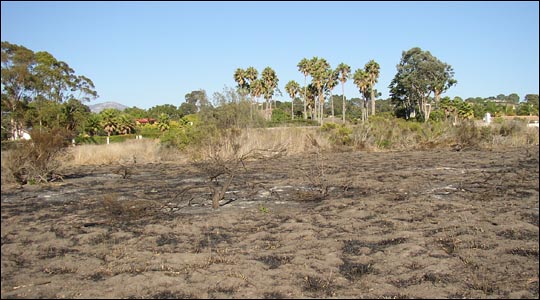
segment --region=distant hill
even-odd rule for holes
[[[101,103],[90,105],[88,105],[88,106],[93,113],[98,113],[106,109],[111,108],[117,109],[121,111],[129,107],[116,102],[103,102],[105,103]]]

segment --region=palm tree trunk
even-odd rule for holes
[[[344,124],[345,122],[345,117],[346,105],[344,91],[344,82],[342,82],[342,98],[343,96],[342,105],[342,120]]]
[[[294,120],[294,99],[291,99],[291,120]]]
[[[373,86],[372,84],[370,99],[371,97],[371,115],[375,115],[375,95],[373,87]]]
[[[306,83],[307,79],[307,76],[305,76],[304,93],[304,119],[307,120],[307,92],[306,94],[307,87]]]
[[[331,109],[332,119],[334,119],[334,104],[333,100],[332,93],[330,90]]]

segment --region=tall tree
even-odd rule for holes
[[[240,68],[237,68],[233,75],[234,79],[237,84],[238,91],[241,93],[246,90],[247,86],[247,82],[245,78],[246,77],[246,73],[244,69]]]
[[[323,58],[313,57],[311,60],[310,76],[311,74],[313,84],[317,87],[318,97],[319,95],[319,101],[316,101],[315,104],[316,120],[317,119],[321,126],[323,122],[323,114],[322,107],[324,107],[324,96],[323,92],[325,81],[326,76],[328,71],[330,67],[329,63]]]
[[[350,76],[351,70],[350,66],[344,63],[340,63],[337,67],[338,76],[340,81],[341,81],[342,87],[342,94],[343,98],[342,107],[342,118],[343,122],[345,122],[346,104],[344,90],[344,85]]]
[[[271,101],[278,84],[279,80],[274,70],[270,67],[266,67],[263,71],[261,81],[262,79],[263,93],[264,97],[266,101],[266,117],[270,121],[272,112]]]
[[[67,63],[57,60],[49,53],[43,51],[35,53],[27,48],[7,42],[2,42],[2,111],[8,113],[10,119],[12,138],[17,139],[22,126],[21,119],[29,102],[39,100],[43,102],[52,101],[60,104],[70,100],[88,101],[98,97],[92,81],[84,76],[77,76],[74,71]],[[56,125],[60,124],[61,112],[56,111]],[[42,107],[38,104],[37,109]],[[37,114],[43,116],[42,112]]]
[[[261,79],[257,79],[253,81],[250,86],[250,93],[251,95],[255,100],[258,105],[258,100],[257,100],[263,93],[263,86],[262,81]]]
[[[353,80],[355,84],[358,88],[362,97],[363,97],[364,101],[363,100],[362,115],[362,121],[366,121],[368,118],[368,104],[367,106],[368,101],[367,100],[369,96],[368,97],[370,83],[369,79],[369,75],[365,70],[361,69],[357,69],[354,74],[353,76]]]
[[[250,117],[252,121],[253,119],[253,112],[254,98],[252,93],[251,92],[252,87],[253,83],[257,80],[258,76],[258,72],[254,67],[250,66],[245,71],[244,76],[245,74],[245,79],[247,82],[247,86],[250,96],[251,94],[250,105]]]
[[[457,82],[453,78],[453,72],[450,66],[442,62],[435,57],[428,51],[422,51],[420,48],[416,47],[407,51],[403,51],[401,60],[397,67],[397,72],[389,87],[392,100],[400,104],[405,108],[406,114],[406,118],[414,117],[415,113],[416,107],[420,110],[421,117],[427,122],[431,111],[430,94],[436,90],[439,91],[436,95],[438,95]]]
[[[2,90],[1,99],[2,119],[5,112],[10,118],[11,135],[13,139],[18,139],[22,133],[22,123],[25,107],[35,90],[35,78],[33,70],[35,66],[35,59],[33,51],[21,46],[2,41],[1,44],[1,84]]]
[[[195,90],[185,95],[185,99],[186,103],[191,104],[196,106],[196,111],[199,111],[206,106],[210,104],[209,103],[208,97],[205,90],[203,89],[199,89],[201,90]]]
[[[334,104],[332,94],[333,89],[337,86],[338,80],[338,74],[337,70],[328,69],[326,72],[325,77],[326,78],[325,83],[325,91],[329,93],[329,97],[331,106],[331,113],[333,119],[334,117]]]
[[[365,71],[367,74],[369,82],[370,95],[371,111],[371,115],[375,115],[375,107],[376,107],[375,103],[376,99],[375,94],[375,83],[377,83],[380,71],[380,67],[378,63],[373,60],[370,60],[365,66]]]
[[[288,93],[291,99],[291,120],[294,120],[294,99],[299,91],[299,85],[296,81],[292,80],[288,82],[285,87],[286,92]]]
[[[305,78],[304,87],[304,94],[303,92],[304,98],[304,119],[307,119],[307,77],[310,73],[311,64],[309,60],[307,58],[303,58],[298,64],[297,66],[299,71],[303,74]]]
[[[135,128],[135,124],[131,116],[125,113],[121,113],[116,119],[117,127],[117,129],[119,133],[124,135],[129,134],[133,132]]]
[[[100,112],[100,114],[102,123],[101,124],[103,129],[107,134],[107,144],[111,143],[110,142],[110,135],[118,129],[117,115],[118,116],[119,115],[119,111],[115,109],[106,109]]]

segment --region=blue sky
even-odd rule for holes
[[[24,46],[34,51],[46,51],[70,65],[77,74],[89,77],[94,83],[100,97],[89,104],[111,101],[146,109],[163,104],[181,105],[186,93],[204,88],[211,99],[214,92],[222,92],[225,87],[234,87],[233,73],[238,68],[254,67],[260,72],[268,65],[276,71],[283,96],[276,99],[289,100],[284,88],[289,79],[303,84],[304,78],[296,66],[302,58],[323,57],[334,67],[343,62],[351,66],[353,72],[373,59],[380,64],[380,78],[376,86],[384,98],[388,97],[388,86],[394,76],[403,51],[419,47],[452,66],[458,83],[444,94],[451,97],[484,97],[516,93],[523,99],[525,94],[539,94],[539,2],[523,2],[288,2],[40,2],[1,1],[1,40]],[[352,81],[345,83],[345,94],[348,98],[360,96]],[[341,95],[341,85],[333,92]]]

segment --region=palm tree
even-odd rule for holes
[[[291,119],[294,120],[294,99],[299,90],[299,85],[296,81],[292,80],[290,81],[289,81],[285,87],[285,89],[291,98]]]
[[[158,118],[158,127],[161,132],[163,132],[169,129],[170,127],[170,119],[168,115],[164,113],[161,113]]]
[[[238,90],[242,96],[245,93],[247,81],[246,83],[246,71],[240,68],[237,68],[233,76],[235,81],[238,85],[237,86]]]
[[[338,75],[337,71],[330,69],[326,72],[325,78],[326,76],[325,89],[325,90],[329,92],[330,99],[331,103],[331,110],[332,118],[334,118],[334,104],[332,96],[332,92],[333,88],[337,85],[338,79]]]
[[[323,91],[326,73],[330,67],[327,61],[323,58],[313,57],[311,60],[311,64],[310,73],[312,80],[318,91],[319,101],[314,104],[316,104],[315,109],[317,116],[320,125],[322,125],[323,112],[321,108],[324,106],[324,102]]]
[[[117,125],[118,131],[122,134],[129,134],[134,131],[135,126],[133,121],[129,115],[127,114],[121,114],[117,119]]]
[[[369,78],[367,73],[362,69],[357,69],[354,74],[353,78],[354,82],[357,86],[359,89],[361,94],[364,98],[364,103],[362,111],[362,121],[366,121],[367,119],[368,114],[367,107],[367,102],[366,100],[368,96],[369,86]]]
[[[276,74],[274,70],[270,67],[266,67],[262,73],[262,78],[263,92],[266,102],[266,117],[269,121],[271,118],[272,111],[271,104],[271,100],[273,96],[275,90],[278,84],[279,79],[278,79]]]
[[[91,136],[93,136],[98,133],[99,130],[101,126],[100,124],[101,122],[99,115],[95,114],[91,114],[87,120],[86,118],[85,125],[85,131]]]
[[[343,105],[342,116],[343,122],[345,122],[345,117],[346,105],[344,91],[344,85],[348,78],[349,78],[351,70],[350,66],[344,63],[340,63],[337,67],[336,71],[338,72],[338,76],[340,81],[341,81],[342,86],[342,90],[343,102],[342,100]]]
[[[304,119],[307,119],[307,89],[306,91],[307,85],[307,76],[309,75],[311,66],[309,59],[303,58],[298,64],[297,66],[299,70],[303,74],[305,78],[304,87]]]
[[[253,81],[250,86],[250,92],[252,97],[256,99],[257,99],[262,95],[263,91],[263,87],[261,79],[257,79]],[[258,104],[258,99],[257,102]]]
[[[253,119],[253,114],[252,109],[254,102],[253,95],[251,92],[252,86],[255,80],[257,80],[258,75],[258,71],[253,67],[250,66],[245,70],[244,74],[244,78],[248,81],[246,85],[247,85],[248,91],[250,92],[251,96],[250,113],[250,117],[252,121]]]
[[[371,93],[370,92],[371,111],[371,115],[375,115],[375,91],[374,87],[375,83],[377,83],[380,71],[380,67],[378,63],[373,60],[370,60],[365,66],[365,71],[367,74],[369,82],[369,86]]]
[[[104,109],[100,114],[102,118],[102,126],[105,132],[107,132],[107,144],[111,143],[110,142],[110,136],[112,132],[116,131],[117,127],[118,127],[116,117],[117,111],[113,109]]]

